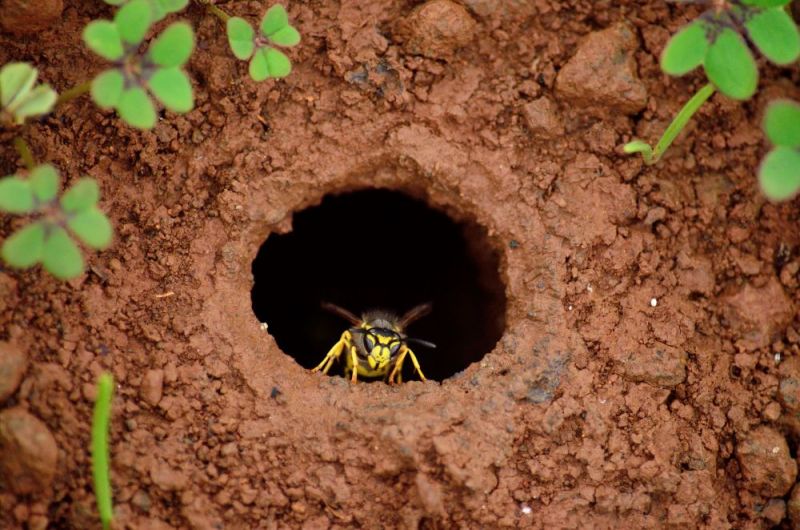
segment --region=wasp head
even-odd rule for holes
[[[363,331],[363,347],[366,354],[366,361],[373,370],[383,368],[389,364],[392,359],[397,355],[402,345],[403,341],[402,337],[396,332],[389,329],[374,327],[369,327]]]

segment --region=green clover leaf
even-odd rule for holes
[[[46,236],[42,250],[41,257],[42,263],[45,269],[56,278],[66,280],[74,278],[78,276],[83,272],[84,266],[84,262],[78,247],[68,234],[65,229],[59,226],[51,227],[50,232]]]
[[[797,60],[800,55],[800,32],[789,14],[783,8],[777,7],[771,9],[767,9],[755,14],[745,22],[745,26],[752,41],[762,54],[772,62],[779,65],[787,65]]]
[[[790,100],[779,100],[771,103],[766,111],[764,119],[764,129],[770,141],[775,145],[796,148],[800,148],[800,105]]]
[[[104,20],[97,20],[89,23],[85,28],[83,34],[83,40],[88,47],[97,54],[110,61],[116,61],[122,58],[124,54],[124,49],[120,33],[116,24],[110,21]]]
[[[250,58],[253,53],[255,45],[254,42],[255,32],[252,26],[245,20],[239,17],[232,17],[226,22],[226,27],[229,44],[234,55],[241,60],[246,60]]]
[[[177,12],[185,8],[188,3],[188,0],[149,0],[149,2],[153,19],[153,22],[157,22],[161,20],[171,13]]]
[[[711,82],[724,94],[734,99],[743,100],[750,98],[755,92],[758,81],[758,70],[754,59],[743,38],[732,29],[724,28],[709,48],[704,61],[705,72]]]
[[[280,4],[276,4],[268,10],[262,20],[260,27],[261,33],[268,38],[270,42],[277,45],[289,47],[297,45],[300,41],[300,35],[298,31],[288,23],[288,15],[284,7]]]
[[[188,4],[188,0],[154,0],[154,3],[158,4],[166,13],[174,13],[183,10]]]
[[[0,71],[0,107],[6,108],[11,107],[14,102],[18,99],[23,99],[28,94],[35,83],[37,76],[37,71],[27,63],[18,62],[5,64]]]
[[[166,108],[175,112],[183,113],[192,110],[194,103],[191,84],[189,79],[183,71],[177,68],[162,68],[156,71],[150,79],[148,85],[155,96]]]
[[[51,201],[56,197],[59,187],[59,176],[57,171],[51,164],[43,164],[34,168],[31,172],[29,178],[30,187],[36,200],[43,204]]]
[[[38,74],[37,70],[26,63],[9,63],[0,70],[0,114],[11,115],[15,124],[21,124],[29,117],[48,114],[52,109],[58,97],[48,84],[42,84],[34,87]]]
[[[780,7],[784,6],[790,3],[793,0],[743,0],[743,3],[748,5],[765,8]]]
[[[787,200],[795,196],[800,188],[800,152],[790,147],[779,145],[769,152],[762,162],[759,171],[759,184],[765,196],[771,200],[776,201]]]
[[[188,0],[148,0],[148,3],[153,23],[158,22],[165,18],[168,14],[180,11],[188,5]],[[129,0],[104,0],[108,5],[119,6],[128,3]]]
[[[119,69],[107,69],[92,80],[91,89],[91,95],[96,104],[102,108],[107,109],[116,107],[121,97],[125,83],[124,76]]]
[[[44,223],[40,222],[35,222],[17,231],[5,240],[0,250],[3,260],[11,266],[17,268],[27,268],[33,266],[41,260],[46,232]]]
[[[99,199],[99,188],[95,180],[85,176],[84,178],[78,179],[74,185],[62,195],[60,202],[62,209],[67,213],[75,213],[83,211],[95,206]]]
[[[281,52],[272,48],[265,47],[257,49],[250,62],[249,71],[251,78],[256,81],[261,81],[269,77],[273,77],[278,78],[287,76],[291,71],[291,63],[287,56]]]
[[[67,225],[75,234],[80,240],[90,247],[99,250],[106,249],[111,242],[113,230],[108,219],[102,211],[95,207],[90,207],[89,209],[80,212],[68,220]]]
[[[252,79],[257,82],[265,80],[270,76],[269,67],[266,57],[266,48],[259,48],[254,54],[249,63],[249,74]]]
[[[288,15],[283,5],[277,4],[269,8],[262,19],[260,26],[260,29],[263,34],[268,37],[287,26],[288,26]]]
[[[154,64],[164,67],[175,67],[180,66],[186,63],[190,56],[194,47],[194,34],[190,24],[183,22],[176,22],[171,25],[162,32],[151,46],[149,52],[150,57]]]
[[[140,87],[134,87],[123,92],[117,106],[117,111],[125,122],[134,127],[141,129],[150,129],[155,125],[157,117],[153,104],[144,89]]]
[[[47,114],[51,111],[57,99],[57,94],[46,84],[36,86],[20,104],[14,112],[18,124],[22,122],[29,117]]]
[[[122,40],[130,44],[135,45],[140,44],[152,23],[152,11],[148,0],[132,0],[118,10],[114,18],[114,23],[118,30]]]
[[[15,175],[11,175],[0,179],[0,211],[4,211],[8,213],[17,214],[29,213],[33,211],[35,206],[34,193],[29,181],[23,180]]]
[[[286,26],[269,36],[270,41],[280,46],[291,47],[299,44],[301,38],[299,33],[293,26]]]
[[[707,39],[707,29],[702,21],[694,21],[683,28],[671,38],[663,52],[661,59],[661,69],[668,74],[678,76],[684,75],[702,64],[709,47],[709,43]]]

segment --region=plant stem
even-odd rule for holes
[[[689,121],[704,103],[713,95],[715,88],[710,82],[699,90],[684,106],[679,112],[664,132],[660,140],[656,145],[654,152],[656,162],[670,146],[678,135],[685,127]]]
[[[60,94],[56,100],[55,105],[57,107],[74,99],[85,93],[89,92],[91,88],[91,81],[86,81],[71,88]]]
[[[100,517],[104,530],[109,530],[113,516],[109,464],[108,432],[113,392],[113,376],[109,373],[102,373],[98,379],[97,392],[93,415],[91,443],[92,467],[95,493]]]
[[[205,6],[208,13],[212,14],[220,19],[223,23],[227,23],[227,21],[232,17],[223,10],[215,5],[211,3],[211,0],[195,0],[199,4]]]
[[[14,145],[17,151],[25,166],[29,171],[35,169],[36,163],[31,151],[26,141],[21,137],[16,137],[14,140]]]
[[[699,109],[711,96],[715,92],[715,88],[710,82],[701,88],[681,109],[670,124],[665,130],[654,149],[650,149],[649,145],[644,142],[637,140],[628,143],[624,148],[625,152],[630,153],[638,152],[641,153],[646,164],[651,165],[657,163],[676,138]]]

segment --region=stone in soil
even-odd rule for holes
[[[147,371],[142,381],[140,388],[140,394],[143,400],[149,405],[153,407],[157,406],[161,400],[163,393],[164,371],[160,369],[152,369]]]
[[[20,384],[27,366],[27,356],[14,344],[7,342],[0,342],[0,403],[9,398],[16,390]]]
[[[523,106],[523,114],[528,128],[534,137],[545,139],[551,139],[564,134],[564,127],[557,106],[553,101],[546,97],[541,97]]]
[[[456,49],[466,45],[473,39],[477,24],[464,7],[450,0],[430,0],[413,10],[400,29],[399,36],[405,41],[404,46],[408,52],[438,59],[448,59]]]
[[[773,525],[779,524],[786,516],[786,502],[782,499],[772,499],[763,507],[761,514],[767,521]]]
[[[168,463],[161,461],[154,461],[151,466],[150,471],[150,478],[157,487],[165,491],[177,491],[185,488],[188,483],[188,477],[181,470],[171,467]]]
[[[0,28],[8,32],[18,34],[34,34],[49,27],[60,18],[63,8],[63,0],[0,0]]]
[[[787,509],[792,528],[797,530],[800,529],[800,484],[796,484],[793,488],[787,502]]]
[[[751,351],[768,345],[781,334],[794,318],[795,310],[791,300],[787,295],[777,278],[772,277],[763,287],[755,287],[749,283],[737,291],[724,297],[723,302],[725,306],[723,310],[733,335],[737,337],[736,346]]]
[[[796,357],[790,357],[781,363],[779,370],[780,378],[778,390],[778,398],[785,409],[790,412],[800,412],[800,360]]]
[[[434,516],[442,516],[446,513],[443,501],[443,496],[440,485],[422,473],[418,473],[415,481],[418,493],[422,504],[427,514]]]
[[[49,488],[55,476],[58,452],[55,440],[47,426],[41,421],[22,408],[14,407],[0,412],[0,484],[21,495],[34,494]]]
[[[745,487],[755,493],[768,497],[780,497],[786,494],[794,484],[798,472],[797,464],[791,456],[787,443],[783,435],[771,427],[763,426],[754,430],[738,443],[736,449],[736,455],[741,467]]]
[[[626,23],[619,23],[607,29],[592,33],[580,44],[576,53],[559,72],[556,82],[556,89],[561,96],[573,103],[601,108],[606,107],[628,114],[633,114],[645,108],[647,101],[647,92],[644,84],[637,75],[637,65],[633,55],[639,47],[638,40],[632,28]]]
[[[645,382],[657,386],[670,388],[681,383],[686,379],[686,355],[683,350],[663,344],[657,344],[651,347],[641,346],[637,349],[626,351],[618,358],[623,375],[627,380],[634,382]]]

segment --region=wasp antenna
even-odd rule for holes
[[[432,303],[426,303],[417,306],[413,308],[406,313],[399,319],[398,323],[401,329],[405,329],[409,324],[415,321],[431,312],[432,308]]]
[[[349,321],[349,322],[355,326],[362,324],[362,319],[358,317],[351,312],[343,308],[331,303],[323,301],[321,304],[321,307],[326,310]]]
[[[407,338],[406,341],[408,343],[416,344],[433,349],[437,346],[433,343],[425,340],[413,338]]]

